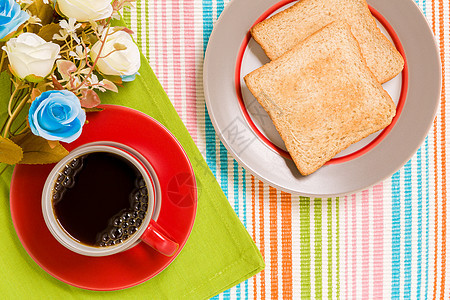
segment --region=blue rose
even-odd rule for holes
[[[80,135],[84,124],[86,120],[86,116],[85,112],[81,107],[78,97],[73,93],[66,90],[51,90],[43,93],[32,102],[29,110],[28,119],[31,130],[35,135],[40,136],[48,140],[57,140],[69,143],[77,139]]]
[[[26,12],[22,10],[19,4],[14,0],[0,0],[0,39],[4,39],[7,35],[16,31],[20,25],[27,21],[30,17]]]

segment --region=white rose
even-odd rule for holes
[[[23,33],[16,38],[10,39],[2,49],[6,52],[13,72],[16,76],[22,79],[30,75],[44,78],[52,71],[55,61],[59,56],[60,46],[51,42],[47,42],[36,34],[32,33]]]
[[[64,14],[68,18],[75,18],[78,22],[95,21],[105,19],[112,15],[113,9],[111,4],[111,0],[57,0],[57,4],[60,12]]]
[[[136,75],[141,65],[139,49],[132,39],[130,35],[124,31],[117,31],[108,35],[105,43],[102,49],[96,65],[99,71],[106,75],[116,75],[124,77]],[[101,41],[99,41],[93,45],[91,49],[90,55],[93,61],[95,61],[99,55],[99,52],[102,45]]]

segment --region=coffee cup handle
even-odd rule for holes
[[[150,223],[145,231],[142,235],[140,239],[147,244],[160,253],[167,256],[173,256],[179,248],[179,244],[171,239],[167,235],[161,227],[153,220],[151,220]]]

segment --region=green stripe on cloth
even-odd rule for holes
[[[143,46],[142,45],[142,23],[141,19],[142,7],[141,1],[137,1],[136,4],[136,9],[138,17],[137,18],[137,31],[136,33],[137,39],[136,41],[139,47]]]
[[[11,178],[11,169],[0,175],[0,224],[3,229],[0,233],[0,249],[2,253],[0,260],[0,289],[4,299],[69,299],[73,298],[84,299],[97,299],[104,296],[110,299],[206,299],[232,287],[264,269],[264,262],[255,244],[233,210],[184,125],[144,57],[142,55],[142,66],[135,81],[128,83],[117,93],[108,92],[101,95],[102,103],[123,105],[144,112],[162,123],[178,140],[186,152],[193,166],[196,177],[199,198],[196,218],[192,232],[185,246],[179,255],[168,268],[152,279],[133,288],[112,292],[95,292],[76,288],[56,280],[40,268],[26,253],[16,235],[12,223],[9,210],[9,186]],[[9,83],[3,84],[0,80],[1,103],[7,103]]]
[[[315,264],[315,268],[314,272],[315,276],[315,299],[322,299],[322,239],[322,199],[315,199],[314,202],[314,235],[315,239],[314,240]]]
[[[332,278],[333,271],[332,267],[333,263],[333,257],[332,253],[333,243],[332,239],[333,235],[332,226],[333,219],[332,210],[332,200],[328,198],[327,203],[327,244],[328,266],[327,270],[328,288],[328,299],[332,298],[333,288],[333,276]]]
[[[336,228],[335,232],[336,242],[336,291],[337,299],[341,298],[340,297],[340,267],[339,269],[340,263],[340,251],[339,247],[340,243],[339,237],[340,233],[339,216],[339,198],[336,198]]]
[[[145,20],[146,28],[145,43],[146,47],[145,48],[145,54],[147,57],[148,59],[150,56],[150,38],[149,29],[150,23],[149,25],[150,20],[149,13],[149,1],[145,1]]]
[[[299,208],[300,212],[300,223],[301,261],[301,295],[302,299],[311,299],[311,261],[310,226],[310,198],[300,197],[300,204]]]
[[[131,26],[131,12],[129,8],[127,6],[125,9],[124,7],[123,14],[123,19],[125,23],[126,23],[128,28],[132,27]]]

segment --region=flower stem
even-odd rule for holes
[[[12,107],[15,106],[16,103],[12,104],[18,92],[24,88],[24,86],[21,81],[21,83],[13,92],[10,98],[10,100],[8,104],[8,113],[11,118],[12,115]],[[21,96],[17,97],[20,98],[20,97]]]
[[[73,37],[74,36],[70,35],[70,49],[73,49]]]
[[[0,70],[2,69],[4,62],[4,61],[6,57],[6,51],[2,51],[2,54],[0,62]]]
[[[104,56],[100,57],[101,58],[103,59],[109,56],[115,52],[119,51],[121,51],[116,49],[114,50],[113,50]]]
[[[93,71],[101,55],[101,53],[105,44],[106,44],[106,40],[108,36],[111,25],[110,20],[111,22],[111,18],[109,18],[107,22],[108,26],[106,30],[105,35],[102,41],[101,42],[101,46],[99,50],[98,55],[95,60],[92,66],[90,71],[86,76],[84,79],[74,90],[78,90],[79,89],[86,83],[87,79],[88,78],[89,78]]]
[[[65,43],[61,46],[60,47],[60,52],[62,52],[62,49],[67,48],[65,47],[69,48],[69,46],[67,42],[67,40],[65,40]]]
[[[68,53],[73,50],[69,49],[65,49],[67,50],[62,50],[60,51],[60,55],[62,55],[66,53]]]
[[[30,4],[26,4],[22,9],[25,11],[34,3],[28,3]]]
[[[23,97],[19,104],[14,111],[10,117],[7,122],[4,130],[3,135],[6,138],[8,138],[10,129],[12,124],[14,120],[18,115],[23,108],[27,102],[28,98],[29,100],[29,96],[28,94],[24,97]]]
[[[0,134],[3,132],[8,123],[12,123],[13,119],[13,110],[15,111],[17,107],[18,102],[20,102],[17,100],[22,98],[24,94],[23,91],[26,86],[23,82],[20,81],[16,88],[12,91],[10,99],[8,103],[8,115],[2,126],[0,130]],[[12,87],[15,84],[11,84]],[[6,135],[3,137],[7,137]]]

